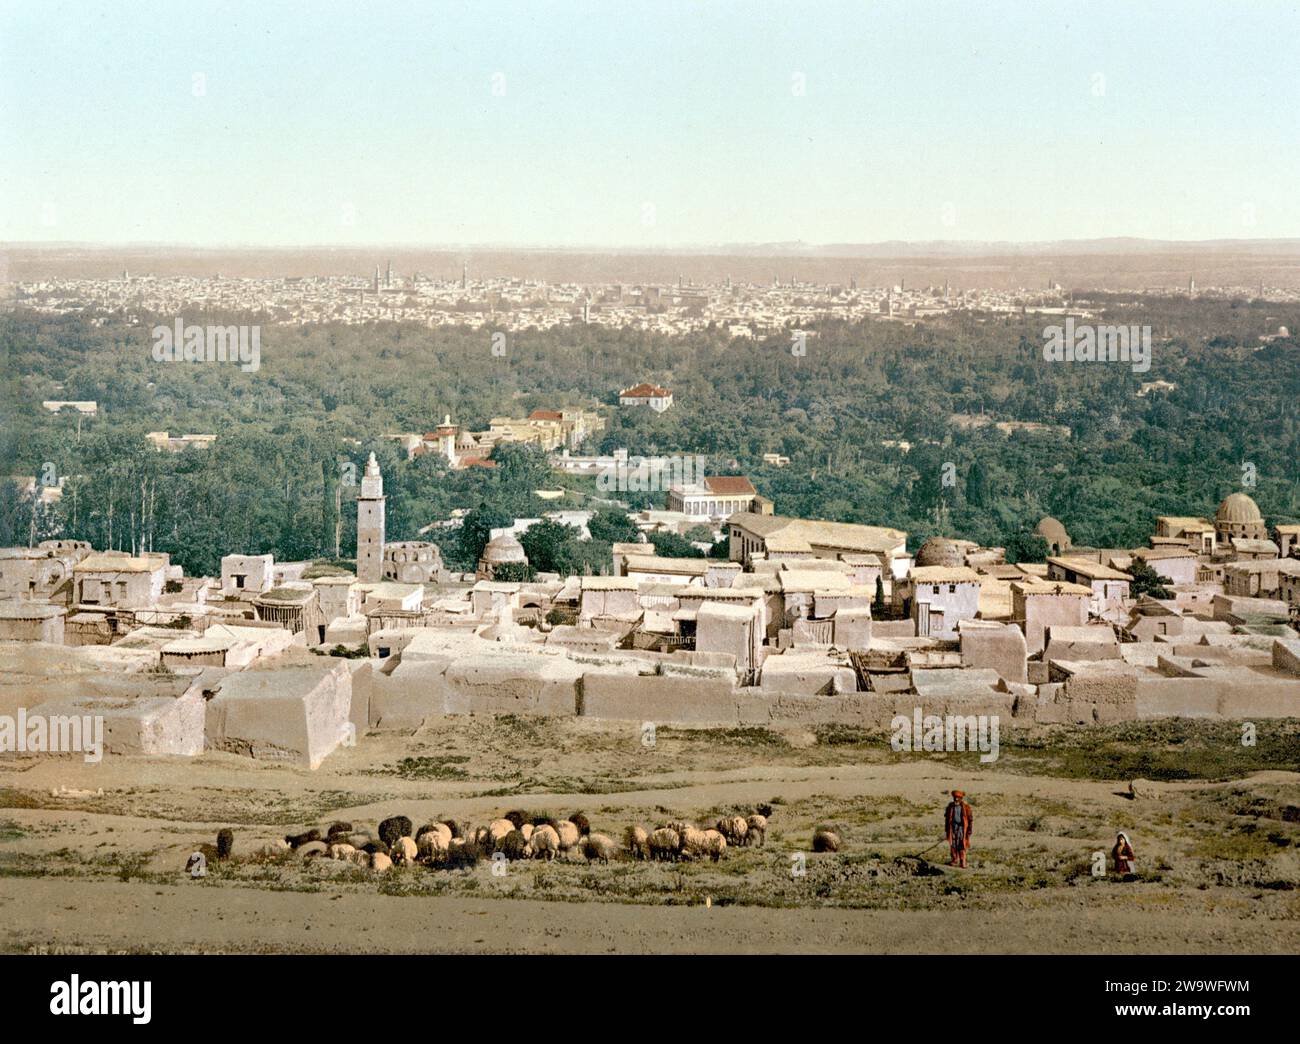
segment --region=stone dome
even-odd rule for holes
[[[489,564],[518,563],[527,563],[527,558],[521,543],[509,534],[502,534],[488,542],[482,554],[482,560]]]
[[[411,584],[437,583],[443,570],[443,563],[440,548],[431,542],[407,541],[384,544],[382,574],[384,579]]]
[[[1251,497],[1243,493],[1233,493],[1226,497],[1219,506],[1216,513],[1216,522],[1235,524],[1263,524],[1263,518],[1259,508]]]
[[[1034,530],[1034,534],[1042,537],[1048,545],[1053,554],[1058,554],[1069,549],[1072,545],[1072,539],[1062,523],[1054,517],[1046,516],[1039,521]]]
[[[965,565],[965,551],[962,543],[952,539],[935,536],[928,539],[921,545],[916,554],[915,563],[918,567],[932,566],[959,567]]]

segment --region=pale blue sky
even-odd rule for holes
[[[225,244],[492,243],[645,247],[737,242],[874,242],[893,239],[1035,240],[1126,235],[1176,239],[1300,237],[1300,12],[1294,2],[1007,2],[741,3],[392,3],[0,0],[0,240]],[[493,94],[494,73],[504,76],[505,95]]]

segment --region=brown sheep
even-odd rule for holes
[[[838,852],[841,846],[841,839],[838,833],[825,827],[819,827],[814,832],[812,841],[814,852]]]
[[[616,843],[606,835],[598,833],[590,833],[584,839],[582,845],[583,852],[589,862],[598,860],[606,864],[617,855],[618,847]]]

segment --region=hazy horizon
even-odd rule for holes
[[[228,247],[472,244],[512,249],[680,250],[718,244],[1062,241],[1122,237],[1180,242],[1300,236],[1300,160],[1293,146],[1300,85],[1289,69],[1300,13],[1275,3],[1230,8],[1210,3],[1090,4],[822,3],[795,8],[733,3],[539,3],[398,7],[382,16],[341,3],[192,3],[182,10],[158,0],[31,4],[0,0],[0,148],[11,161],[0,175],[0,240],[31,243],[200,244]],[[1199,55],[1197,75],[1188,78],[1188,55]]]

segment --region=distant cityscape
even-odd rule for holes
[[[864,286],[850,275],[842,283],[813,283],[774,275],[769,285],[737,281],[693,282],[681,276],[675,283],[552,283],[536,279],[473,277],[465,267],[459,278],[432,278],[417,272],[397,274],[389,263],[364,276],[250,278],[137,275],[125,270],[115,279],[54,279],[12,283],[8,306],[53,315],[87,313],[136,321],[147,315],[176,315],[187,312],[258,314],[271,322],[290,324],[405,322],[440,327],[492,328],[514,332],[580,325],[646,331],[674,337],[712,328],[736,337],[755,338],[827,320],[860,321],[866,319],[905,321],[962,313],[1088,315],[1088,299],[1099,291],[1075,295],[1054,281],[1035,289],[956,289],[948,283],[911,287],[904,278],[892,285]],[[1249,298],[1288,304],[1300,302],[1300,288],[1269,286],[1199,286],[1191,276],[1185,285],[1118,291],[1130,295]]]

